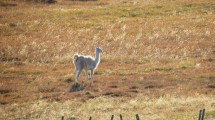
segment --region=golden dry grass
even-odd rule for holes
[[[0,119],[60,119],[63,114],[67,119],[72,118],[80,120],[87,119],[91,114],[94,120],[109,119],[113,113],[118,117],[121,112],[126,120],[134,119],[137,112],[142,119],[161,120],[171,120],[175,119],[180,120],[197,119],[199,110],[206,107],[206,119],[211,120],[215,118],[215,101],[215,29],[215,4],[214,0],[176,0],[172,1],[166,0],[135,0],[131,1],[127,0],[101,0],[84,2],[82,1],[59,0],[54,4],[47,4],[27,2],[23,0],[12,1],[8,0],[4,0],[0,2],[0,115]],[[103,47],[102,60],[95,74],[95,85],[80,91],[74,92],[70,92],[72,86],[74,81],[72,59],[73,53],[89,54],[94,55],[94,49],[98,46]]]
[[[173,96],[168,95],[157,98],[151,98],[145,97],[141,96],[135,98],[129,99],[122,97],[120,98],[102,97],[97,98],[86,101],[70,100],[66,101],[62,103],[56,102],[51,103],[46,101],[40,100],[36,102],[31,102],[18,104],[14,103],[9,107],[1,108],[1,116],[5,118],[12,119],[45,119],[56,120],[61,119],[61,116],[63,116],[67,119],[83,120],[88,119],[90,115],[95,120],[106,120],[110,119],[112,114],[115,114],[115,119],[119,119],[119,114],[123,114],[123,119],[128,120],[135,119],[135,116],[138,112],[140,118],[144,119],[161,120],[193,120],[198,119],[198,111],[196,111],[196,108],[209,108],[205,111],[208,113],[205,119],[210,120],[214,119],[214,97],[201,95],[193,97]],[[213,112],[207,112],[212,110]]]
[[[71,55],[77,52],[85,54],[91,54],[96,46],[101,46],[106,51],[103,55],[104,58],[109,59],[115,59],[119,58],[123,59],[124,56],[140,60],[144,58],[161,58],[159,57],[172,58],[201,57],[206,57],[212,53],[214,49],[214,38],[213,40],[214,32],[214,3],[210,1],[202,2],[196,2],[175,4],[171,3],[166,4],[162,3],[155,3],[148,5],[129,5],[125,4],[119,5],[98,5],[91,8],[68,8],[68,6],[63,6],[58,7],[57,5],[49,6],[44,5],[31,7],[27,6],[22,9],[10,9],[2,8],[2,16],[1,21],[2,51],[1,56],[5,59],[16,59],[29,62],[70,62]],[[86,49],[82,49],[80,44],[84,45]]]

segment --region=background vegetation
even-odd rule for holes
[[[199,109],[206,108],[206,116],[207,120],[214,119],[215,79],[215,0],[132,0],[98,0],[92,1],[70,0],[52,0],[54,4],[48,4],[49,0],[5,0],[0,1],[0,115],[0,119],[59,119],[63,115],[67,118],[83,120],[92,115],[94,119],[110,119],[112,114],[119,115],[121,112],[126,119],[134,119],[136,112],[148,119],[170,119],[168,120],[176,119],[180,120],[197,119]],[[72,58],[73,54],[77,53],[94,56],[95,47],[99,46],[103,48],[102,61],[95,74],[95,85],[76,92],[71,92],[71,88],[74,82]],[[85,86],[89,84],[88,81],[80,86]]]

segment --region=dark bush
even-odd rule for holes
[[[68,0],[71,1],[98,1],[96,0]]]
[[[0,6],[5,7],[10,7],[17,6],[17,4],[9,2],[4,1],[0,1]]]
[[[57,1],[55,0],[26,0],[24,1],[30,2],[43,3],[49,3],[47,4],[55,3]]]

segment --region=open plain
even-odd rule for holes
[[[60,120],[62,116],[69,120],[85,120],[92,116],[93,120],[109,120],[113,113],[119,120],[119,114],[123,114],[123,120],[134,120],[138,112],[140,119],[153,120],[197,120],[199,110],[204,108],[206,109],[205,120],[215,120],[215,0],[88,0],[58,0],[54,3],[49,4],[35,0],[0,0],[0,120],[20,120],[24,119],[35,120]],[[82,82],[85,77],[83,72],[79,81],[81,89],[74,89],[74,74],[73,55],[76,53],[95,56],[95,48],[98,46],[103,49],[101,56],[101,62],[95,72],[94,81],[94,86],[89,86],[90,81]]]

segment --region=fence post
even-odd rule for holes
[[[136,113],[136,120],[140,120],[139,117],[138,113],[137,115]]]
[[[111,120],[113,120],[114,116],[113,114],[111,117]]]
[[[123,120],[122,117],[121,113],[120,116],[120,120]]]
[[[61,120],[64,120],[64,116],[62,116]]]
[[[199,115],[198,120],[204,120],[205,113],[205,109],[199,111]]]
[[[89,120],[92,120],[92,117],[90,116]]]
[[[201,111],[200,109],[199,114],[198,120],[201,120],[202,110]]]
[[[205,110],[204,108],[202,112],[201,120],[204,120]]]

